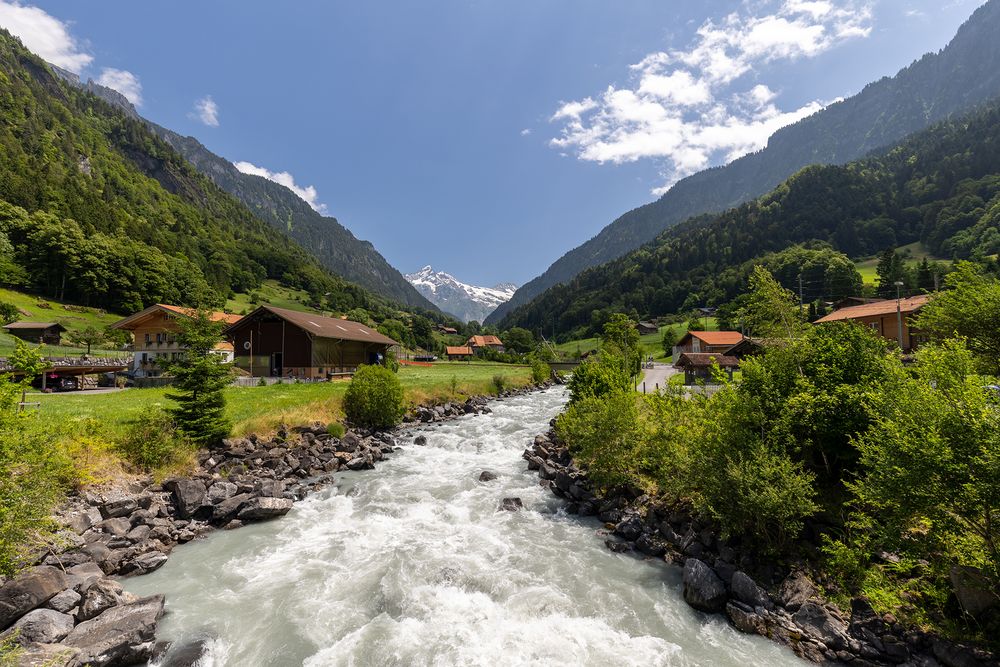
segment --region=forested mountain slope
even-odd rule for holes
[[[554,287],[533,302],[512,312],[505,324],[577,337],[595,330],[607,313],[622,311],[641,317],[652,317],[704,305],[718,305],[731,299],[742,290],[751,265],[775,259],[767,255],[801,244],[831,248],[851,256],[867,255],[920,240],[934,256],[982,259],[1000,253],[1000,104],[994,103],[957,120],[943,122],[873,156],[842,166],[813,166],[805,168],[764,197],[717,215],[693,218],[662,233],[657,239],[614,261],[586,270],[568,283]],[[813,281],[814,296],[830,298],[842,296],[843,284],[822,286],[823,275]],[[794,289],[797,270],[787,270],[786,286]]]
[[[83,89],[69,85],[5,31],[0,31],[0,282],[33,289],[52,297],[128,312],[157,301],[192,305],[221,303],[229,293],[252,290],[268,277],[307,291],[336,309],[390,307],[386,300],[329,273],[292,240],[273,229],[199,173],[142,122]]]
[[[969,111],[975,106],[1000,95],[1000,14],[1000,0],[991,0],[974,12],[947,47],[935,54],[928,54],[890,78],[884,78],[865,87],[860,93],[774,133],[765,149],[737,160],[724,167],[707,170],[680,181],[660,199],[622,215],[593,238],[564,255],[538,277],[521,287],[509,302],[500,306],[487,321],[499,323],[506,315],[554,285],[568,281],[583,270],[610,261],[640,246],[667,228],[697,215],[719,212],[766,193],[800,169],[810,164],[842,164],[863,156],[874,149],[891,144],[950,115]]]

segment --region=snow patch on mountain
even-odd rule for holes
[[[509,300],[518,287],[511,283],[504,283],[491,287],[483,287],[463,283],[453,276],[443,271],[435,271],[429,264],[417,272],[405,275],[406,279],[422,294],[442,310],[465,322],[474,320],[481,322],[501,304]]]

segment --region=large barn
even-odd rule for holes
[[[227,329],[226,336],[232,341],[235,352],[235,365],[255,377],[321,378],[353,373],[359,365],[381,363],[389,349],[400,343],[362,324],[347,320],[263,305]]]

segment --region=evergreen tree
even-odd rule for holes
[[[878,287],[878,291],[881,297],[889,298],[895,296],[896,292],[895,282],[904,282],[905,274],[905,268],[902,257],[893,249],[889,248],[881,253],[876,269]]]
[[[926,257],[922,261],[918,268],[917,275],[917,285],[918,289],[928,292],[932,291],[934,288],[934,276],[930,266]]]
[[[225,415],[225,399],[223,391],[230,384],[232,376],[230,368],[214,350],[216,345],[220,342],[223,325],[210,319],[207,312],[199,311],[192,318],[178,320],[181,328],[177,336],[178,343],[186,350],[181,359],[170,365],[170,371],[174,378],[173,391],[166,396],[178,404],[169,410],[181,432],[193,441],[202,444],[214,444],[229,434],[231,424]]]

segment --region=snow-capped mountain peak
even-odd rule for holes
[[[432,266],[428,265],[418,271],[405,276],[412,285],[438,307],[465,322],[473,320],[481,322],[502,303],[510,299],[517,287],[510,283],[503,283],[491,288],[466,284],[446,272],[434,270]]]

